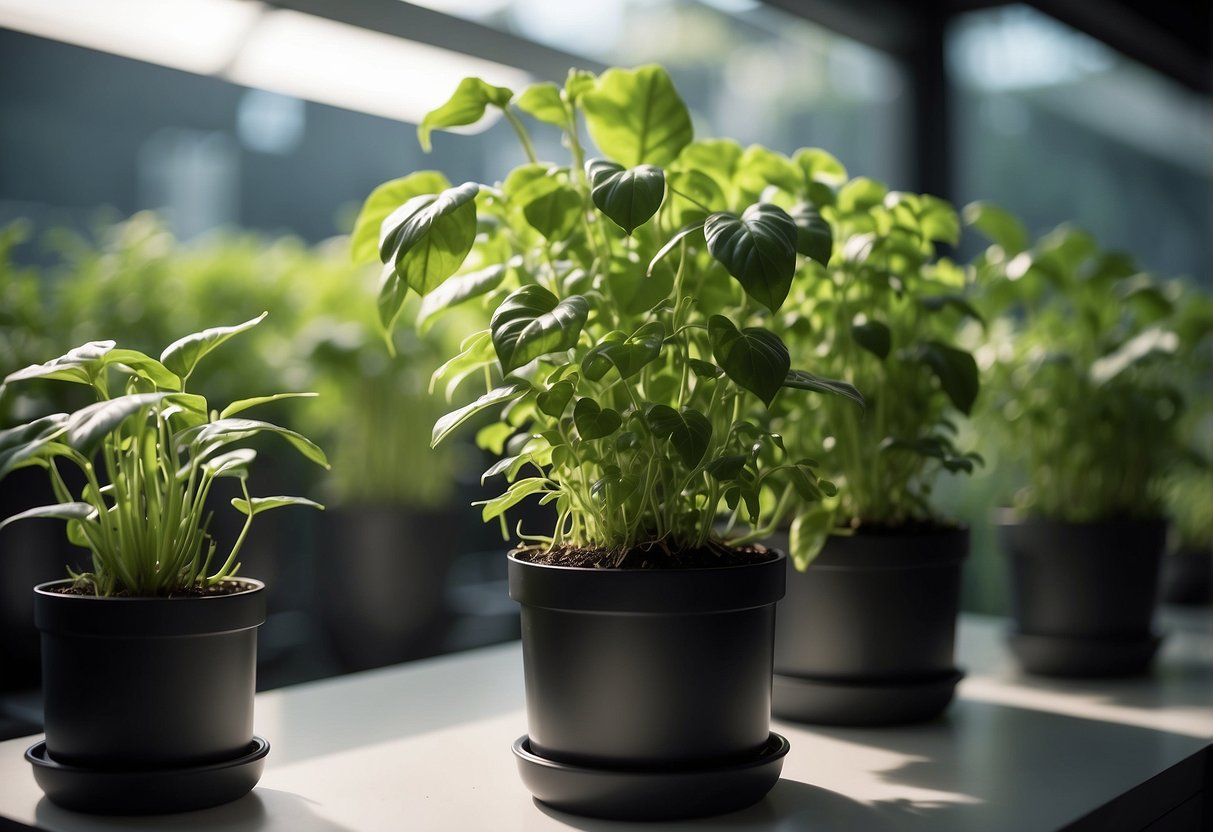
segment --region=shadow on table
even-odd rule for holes
[[[37,827],[49,830],[70,829],[74,832],[116,832],[128,830],[160,830],[171,829],[175,832],[221,828],[228,832],[268,832],[275,829],[284,832],[358,832],[351,828],[319,817],[313,809],[315,802],[294,793],[271,789],[259,788],[241,799],[219,807],[177,814],[136,817],[87,815],[64,810],[43,797],[35,808]]]

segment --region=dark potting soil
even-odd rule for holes
[[[230,595],[253,589],[255,585],[236,579],[224,581],[218,585],[207,587],[198,585],[163,596],[146,596],[136,595],[126,590],[120,590],[107,597],[122,598],[161,598],[213,597]],[[48,587],[47,590],[59,594],[87,597],[98,597],[91,590],[71,585],[57,587]]]
[[[736,549],[716,541],[710,541],[704,546],[691,549],[671,549],[662,542],[640,545],[622,553],[614,548],[561,546],[549,550],[541,546],[527,546],[514,550],[513,555],[520,560],[543,565],[590,568],[653,569],[682,569],[748,565],[773,560],[776,555],[757,543]]]

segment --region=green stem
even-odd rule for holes
[[[529,136],[524,125],[515,113],[507,106],[502,108],[502,111],[517,135],[521,143],[530,163],[537,163],[538,159]]]

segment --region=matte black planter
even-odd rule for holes
[[[41,632],[45,727],[45,759],[85,784],[89,773],[121,772],[138,780],[141,773],[169,770],[212,771],[254,754],[253,718],[256,666],[256,629],[265,619],[265,586],[257,580],[237,579],[249,588],[228,595],[170,598],[104,598],[68,595],[53,590],[66,580],[35,587],[35,624]],[[129,790],[118,809],[110,802],[101,811],[167,811],[162,804],[147,809],[147,788]],[[233,799],[229,789],[211,799],[193,794],[188,809]],[[72,801],[70,808],[89,808]]]
[[[354,671],[393,664],[437,653],[450,623],[447,584],[457,525],[449,513],[411,511],[401,506],[350,506],[327,510],[315,520],[322,525],[321,573],[327,576],[317,588],[319,608],[326,632],[344,670]]]
[[[1004,513],[1000,525],[1000,540],[1010,562],[1015,628],[1009,644],[1026,671],[1043,675],[1086,677],[1135,675],[1146,670],[1160,640],[1152,631],[1162,553],[1166,542],[1166,523],[1162,520],[1121,520],[1092,523],[1074,523],[1041,519],[1017,520]]]
[[[948,706],[961,675],[954,666],[954,645],[962,563],[968,552],[968,529],[942,529],[930,532],[833,536],[805,573],[789,566],[786,597],[780,604],[775,649],[774,712],[777,717],[810,723],[844,725],[881,725],[914,722],[935,717]]]
[[[1188,606],[1206,606],[1213,602],[1213,550],[1179,549],[1170,551],[1164,556],[1161,581],[1161,600],[1166,603]]]
[[[762,797],[776,783],[786,743],[773,742],[769,727],[775,604],[785,590],[785,557],[781,554],[767,562],[709,569],[586,569],[535,565],[509,556],[509,593],[520,605],[529,735],[515,750],[523,776],[538,798],[559,809],[584,814],[635,819],[689,817],[738,809]],[[548,772],[563,771],[571,790],[541,791],[528,774],[537,759]],[[685,790],[686,773],[723,775],[710,793]],[[719,790],[726,790],[730,770],[751,784],[721,804]],[[647,773],[651,789],[620,789],[620,782]],[[763,768],[763,789],[752,788],[753,770],[764,761],[779,763]]]

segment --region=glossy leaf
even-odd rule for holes
[[[213,477],[233,477],[243,479],[247,478],[250,465],[256,459],[256,451],[248,448],[241,448],[223,454],[217,455],[208,460],[203,466]]]
[[[648,274],[652,275],[657,267],[672,250],[677,247],[685,240],[690,240],[705,228],[703,221],[681,229],[666,242],[653,257],[648,267]]]
[[[591,197],[597,208],[630,236],[637,227],[648,221],[659,209],[664,198],[665,188],[664,172],[660,168],[650,165],[642,165],[632,169],[626,169],[616,163],[605,160],[592,160],[586,163],[586,174],[591,186]]]
[[[244,515],[256,515],[274,509],[287,506],[304,506],[324,511],[324,505],[306,498],[290,496],[272,496],[270,497],[253,497],[250,502],[240,498],[231,499],[231,504]]]
[[[176,437],[179,446],[186,446],[196,449],[201,456],[206,457],[222,447],[264,433],[280,435],[305,458],[327,469],[329,465],[325,453],[311,440],[292,430],[264,421],[230,417],[220,419],[182,432]]]
[[[537,357],[573,347],[577,342],[588,315],[589,307],[584,297],[575,295],[560,301],[552,293],[536,284],[527,284],[511,293],[496,310],[490,324],[492,342],[503,369],[507,374]]]
[[[475,271],[449,278],[423,297],[417,317],[417,324],[420,328],[441,312],[488,293],[497,288],[504,281],[510,266],[501,262]]]
[[[938,342],[930,342],[922,345],[918,353],[919,357],[932,371],[939,381],[942,388],[956,408],[966,415],[970,413],[977,396],[979,388],[979,376],[976,363],[972,354]]]
[[[515,103],[519,109],[540,121],[560,127],[566,127],[569,123],[569,114],[562,98],[560,89],[554,84],[549,82],[542,82],[530,86],[521,93]]]
[[[0,431],[0,480],[11,471],[23,466],[36,456],[43,447],[57,438],[66,427],[69,418],[68,414],[61,413],[40,418],[26,424]]]
[[[888,326],[879,321],[863,319],[859,319],[851,325],[851,336],[857,344],[883,361],[888,355],[891,349],[892,341],[891,333]]]
[[[742,387],[754,393],[768,406],[783,385],[790,369],[790,357],[786,347],[777,335],[759,328],[746,328],[739,331],[729,319],[719,315],[712,315],[708,323],[708,335],[716,362],[732,380]]]
[[[0,521],[0,529],[4,528],[10,524],[20,520],[42,518],[84,521],[96,513],[96,509],[88,503],[78,502],[70,502],[32,508],[20,512]]]
[[[293,398],[314,398],[319,394],[312,392],[288,392],[239,400],[231,403],[220,412],[220,418],[227,418],[250,408],[276,401]]]
[[[165,392],[127,395],[89,405],[71,414],[66,421],[60,441],[89,458],[95,454],[104,439],[127,419],[176,394]]]
[[[648,423],[654,435],[669,440],[686,466],[693,469],[701,462],[710,442],[712,434],[712,423],[699,411],[684,407],[680,411],[666,405],[657,404],[650,408],[646,415]]]
[[[542,413],[557,419],[561,417],[575,393],[575,385],[571,380],[565,379],[554,383],[549,389],[539,393],[537,397],[537,406]]]
[[[583,370],[591,380],[599,381],[610,367],[616,368],[623,379],[630,378],[659,357],[665,336],[665,326],[659,321],[651,321],[641,326],[632,336],[618,342],[602,343],[588,351],[582,363]],[[601,358],[610,363],[603,368]]]
[[[61,357],[36,365],[31,365],[9,374],[4,380],[5,385],[15,382],[32,379],[51,379],[68,381],[85,384],[92,384],[92,380],[104,365],[105,356],[115,348],[115,341],[91,341],[71,350]]]
[[[714,458],[705,465],[705,471],[718,481],[727,482],[738,479],[748,460],[749,456],[737,454]]]
[[[513,382],[493,389],[466,405],[441,417],[435,424],[432,432],[431,447],[435,447],[454,430],[473,416],[492,407],[500,407],[521,397],[530,392],[531,387],[525,383]]]
[[[773,312],[778,310],[788,295],[796,266],[797,227],[791,217],[779,207],[768,203],[758,203],[747,208],[740,218],[728,213],[713,214],[705,221],[704,232],[709,252],[741,283],[747,294]]]
[[[794,206],[789,215],[797,227],[797,239],[796,248],[799,253],[825,266],[829,264],[833,246],[833,232],[829,224],[811,203],[801,202]]]
[[[573,419],[578,432],[584,440],[594,440],[608,436],[618,430],[622,424],[622,418],[618,411],[610,408],[601,408],[595,400],[588,398],[579,398],[574,406]]]
[[[543,492],[548,490],[547,481],[539,477],[521,479],[512,483],[505,493],[494,498],[477,504],[483,506],[482,513],[482,519],[486,522],[504,514],[510,508],[516,505],[530,495]]]
[[[180,338],[164,349],[160,356],[160,363],[183,380],[188,379],[198,363],[204,356],[234,336],[252,328],[265,319],[268,313],[264,312],[255,318],[233,326],[214,327]]]
[[[843,381],[823,378],[803,370],[796,369],[789,371],[784,381],[783,386],[796,389],[800,389],[840,396],[849,399],[864,408],[866,404],[860,392],[852,385]]]
[[[426,114],[418,128],[418,140],[423,150],[428,153],[431,149],[430,135],[432,130],[474,124],[482,119],[489,104],[504,109],[514,95],[508,88],[493,86],[479,78],[469,77],[462,80],[449,100],[442,105]]]
[[[834,511],[817,503],[809,506],[808,510],[800,512],[793,518],[789,535],[789,554],[798,570],[804,571],[820,553],[824,546],[835,523]]]
[[[450,183],[444,175],[436,171],[414,171],[414,173],[382,184],[373,190],[362,206],[351,234],[351,255],[354,262],[373,262],[378,260],[382,224],[391,214],[414,197],[439,193],[451,187]]]
[[[420,206],[401,221],[385,238],[385,248],[394,259],[396,273],[411,289],[425,296],[459,269],[474,244],[476,231],[476,217],[475,198],[480,188],[476,183],[467,182],[444,191]]]
[[[612,68],[599,77],[594,86],[583,93],[580,100],[589,134],[603,154],[627,168],[648,164],[660,166],[668,165],[693,138],[690,114],[665,70],[659,66],[651,65],[632,69]]]
[[[560,241],[570,236],[581,220],[583,205],[582,196],[571,186],[558,184],[552,187],[543,195],[529,201],[523,209],[524,216],[529,224],[550,241]]]

